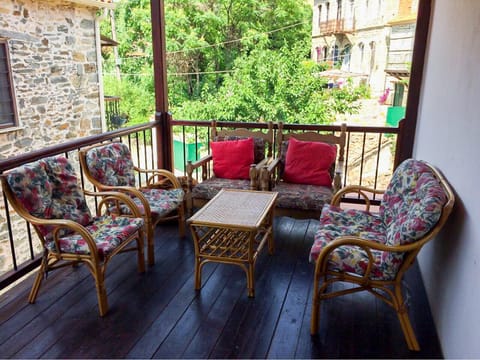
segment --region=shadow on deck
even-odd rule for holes
[[[325,301],[321,308],[319,336],[311,338],[309,331],[313,278],[313,265],[308,262],[308,254],[318,222],[311,220],[295,220],[285,217],[275,219],[275,255],[269,256],[265,250],[258,260],[256,270],[255,299],[247,298],[245,273],[238,266],[206,264],[203,269],[203,289],[199,292],[195,292],[193,283],[194,253],[191,237],[179,240],[175,224],[158,227],[156,234],[156,265],[147,269],[145,274],[136,273],[136,257],[132,254],[120,255],[113,259],[107,270],[106,283],[110,308],[105,318],[99,318],[93,279],[85,267],[63,269],[50,274],[40,290],[37,302],[31,306],[26,300],[33,278],[28,279],[0,297],[0,357],[5,358],[280,358],[438,358],[442,355],[417,264],[405,276],[406,286],[410,295],[410,315],[422,351],[410,352],[407,347],[395,311],[368,293],[353,294]]]

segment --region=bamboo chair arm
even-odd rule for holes
[[[369,211],[371,203],[370,199],[368,196],[369,194],[373,194],[377,195],[384,194],[385,191],[371,188],[363,186],[351,185],[347,185],[349,186],[344,187],[338,191],[337,191],[332,199],[330,204],[334,206],[340,206],[341,199],[344,195],[354,193],[361,196],[365,202],[366,210]]]
[[[194,162],[190,161],[187,162],[187,172],[189,168],[190,168],[192,172],[197,168],[198,168],[207,164],[208,162],[213,160],[213,158],[212,154],[209,154],[205,156]]]
[[[168,179],[172,184],[174,188],[181,188],[181,184],[175,175],[171,171],[164,169],[145,169],[139,168],[135,166],[134,168],[137,172],[145,174],[151,174],[147,180],[147,188],[154,187],[159,184],[162,177]],[[159,177],[156,183],[155,178]]]
[[[102,186],[101,192],[93,192],[86,190],[84,190],[85,195],[94,196],[97,194],[107,194],[103,196],[119,195],[117,193],[128,194],[139,199],[144,209],[144,215],[149,218],[151,217],[151,211],[150,206],[148,201],[145,197],[141,192],[141,191],[134,187],[130,186]],[[132,202],[137,210],[138,211],[138,207],[132,200]],[[127,202],[123,201],[127,206],[129,206]],[[137,217],[143,217],[141,215]],[[122,198],[126,200],[128,199]]]
[[[97,207],[96,212],[97,216],[100,216],[102,213],[102,209],[104,206],[107,213],[110,205],[113,202],[116,208],[119,209],[121,203],[128,207],[131,213],[132,217],[141,218],[143,217],[138,207],[132,199],[128,196],[122,193],[118,192],[93,192],[86,190],[84,190],[85,195],[97,197],[101,197],[102,198]]]
[[[410,244],[391,246],[354,236],[341,236],[330,242],[323,248],[318,257],[316,263],[316,272],[325,272],[327,269],[329,255],[336,249],[343,246],[352,246],[358,247],[365,251],[369,258],[369,267],[373,262],[373,256],[370,250],[375,250],[391,252],[406,253],[424,246],[422,245],[429,239],[422,239],[422,241],[417,241]]]
[[[58,234],[60,230],[65,229],[69,230],[71,232],[77,233],[85,240],[90,251],[91,256],[93,256],[96,261],[99,261],[98,256],[97,248],[92,236],[85,227],[72,220],[64,219],[44,219],[33,216],[22,207],[15,207],[18,214],[33,226],[50,226],[54,227],[52,234],[52,238],[55,243],[56,251],[60,253],[59,238]],[[44,238],[36,227],[36,231],[38,235],[44,243]]]

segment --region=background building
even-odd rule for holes
[[[406,85],[408,81],[410,64],[413,46],[418,0],[313,0],[312,46],[312,59],[318,62],[326,62],[332,67],[337,68],[356,76],[361,76],[370,87],[373,96],[385,96],[385,102],[400,106],[404,104]]]

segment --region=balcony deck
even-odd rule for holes
[[[422,350],[416,353],[408,350],[395,312],[370,294],[357,293],[326,301],[321,308],[320,335],[311,338],[309,332],[313,267],[307,260],[317,222],[312,220],[298,220],[282,217],[275,220],[276,253],[270,257],[265,250],[258,260],[256,270],[256,298],[247,298],[245,274],[238,266],[207,264],[203,270],[203,289],[199,292],[194,291],[193,278],[194,252],[191,238],[179,239],[175,225],[166,225],[156,228],[156,265],[147,269],[145,274],[137,274],[135,256],[131,254],[120,255],[113,259],[107,271],[106,283],[110,308],[106,317],[99,318],[93,280],[85,267],[67,268],[51,273],[43,284],[36,303],[31,305],[26,302],[32,278],[30,278],[0,296],[0,358],[225,358],[441,358],[442,354],[417,265],[404,276],[410,295],[410,315]]]

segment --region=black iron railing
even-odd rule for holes
[[[85,147],[118,139],[125,143],[129,146],[134,162],[140,167],[148,169],[156,168],[158,152],[152,140],[156,138],[153,133],[158,125],[157,121],[148,124],[140,125],[70,141],[62,144],[23,154],[4,160],[0,162],[0,173],[33,161],[46,157],[63,154],[74,163],[83,188],[93,188],[84,177],[78,162],[78,151]],[[41,250],[40,244],[34,233],[28,224],[19,218],[10,208],[5,196],[1,192],[0,201],[0,290],[30,272],[39,265]],[[141,184],[146,183],[145,174],[136,180]]]
[[[170,128],[163,126],[160,121],[120,129],[99,135],[86,137],[0,161],[0,173],[24,164],[49,156],[64,154],[76,164],[81,183],[84,188],[92,187],[84,178],[78,163],[78,151],[87,146],[119,139],[128,144],[137,165],[149,169],[156,168],[162,153],[172,154],[175,173],[179,176],[185,176],[186,161],[194,161],[209,153],[211,121],[189,121],[173,120],[169,117]],[[347,139],[343,181],[343,185],[355,184],[381,188],[386,185],[395,167],[401,128],[381,127],[347,126]],[[0,204],[0,290],[27,274],[39,265],[41,250],[38,240],[27,224],[11,211],[5,197],[1,193]],[[302,131],[335,132],[340,131],[340,125],[316,125],[284,124],[283,128],[287,131]],[[217,122],[217,127],[232,128],[267,129],[267,123]],[[171,138],[168,134],[159,134],[160,129],[173,132],[173,148],[162,149],[157,145],[158,139]],[[362,202],[361,198],[348,198],[349,202]],[[274,124],[275,140],[278,130],[278,124]],[[201,181],[202,175],[196,172],[197,181]],[[138,181],[141,185],[147,179],[139,178]],[[274,144],[274,155],[277,148]]]

